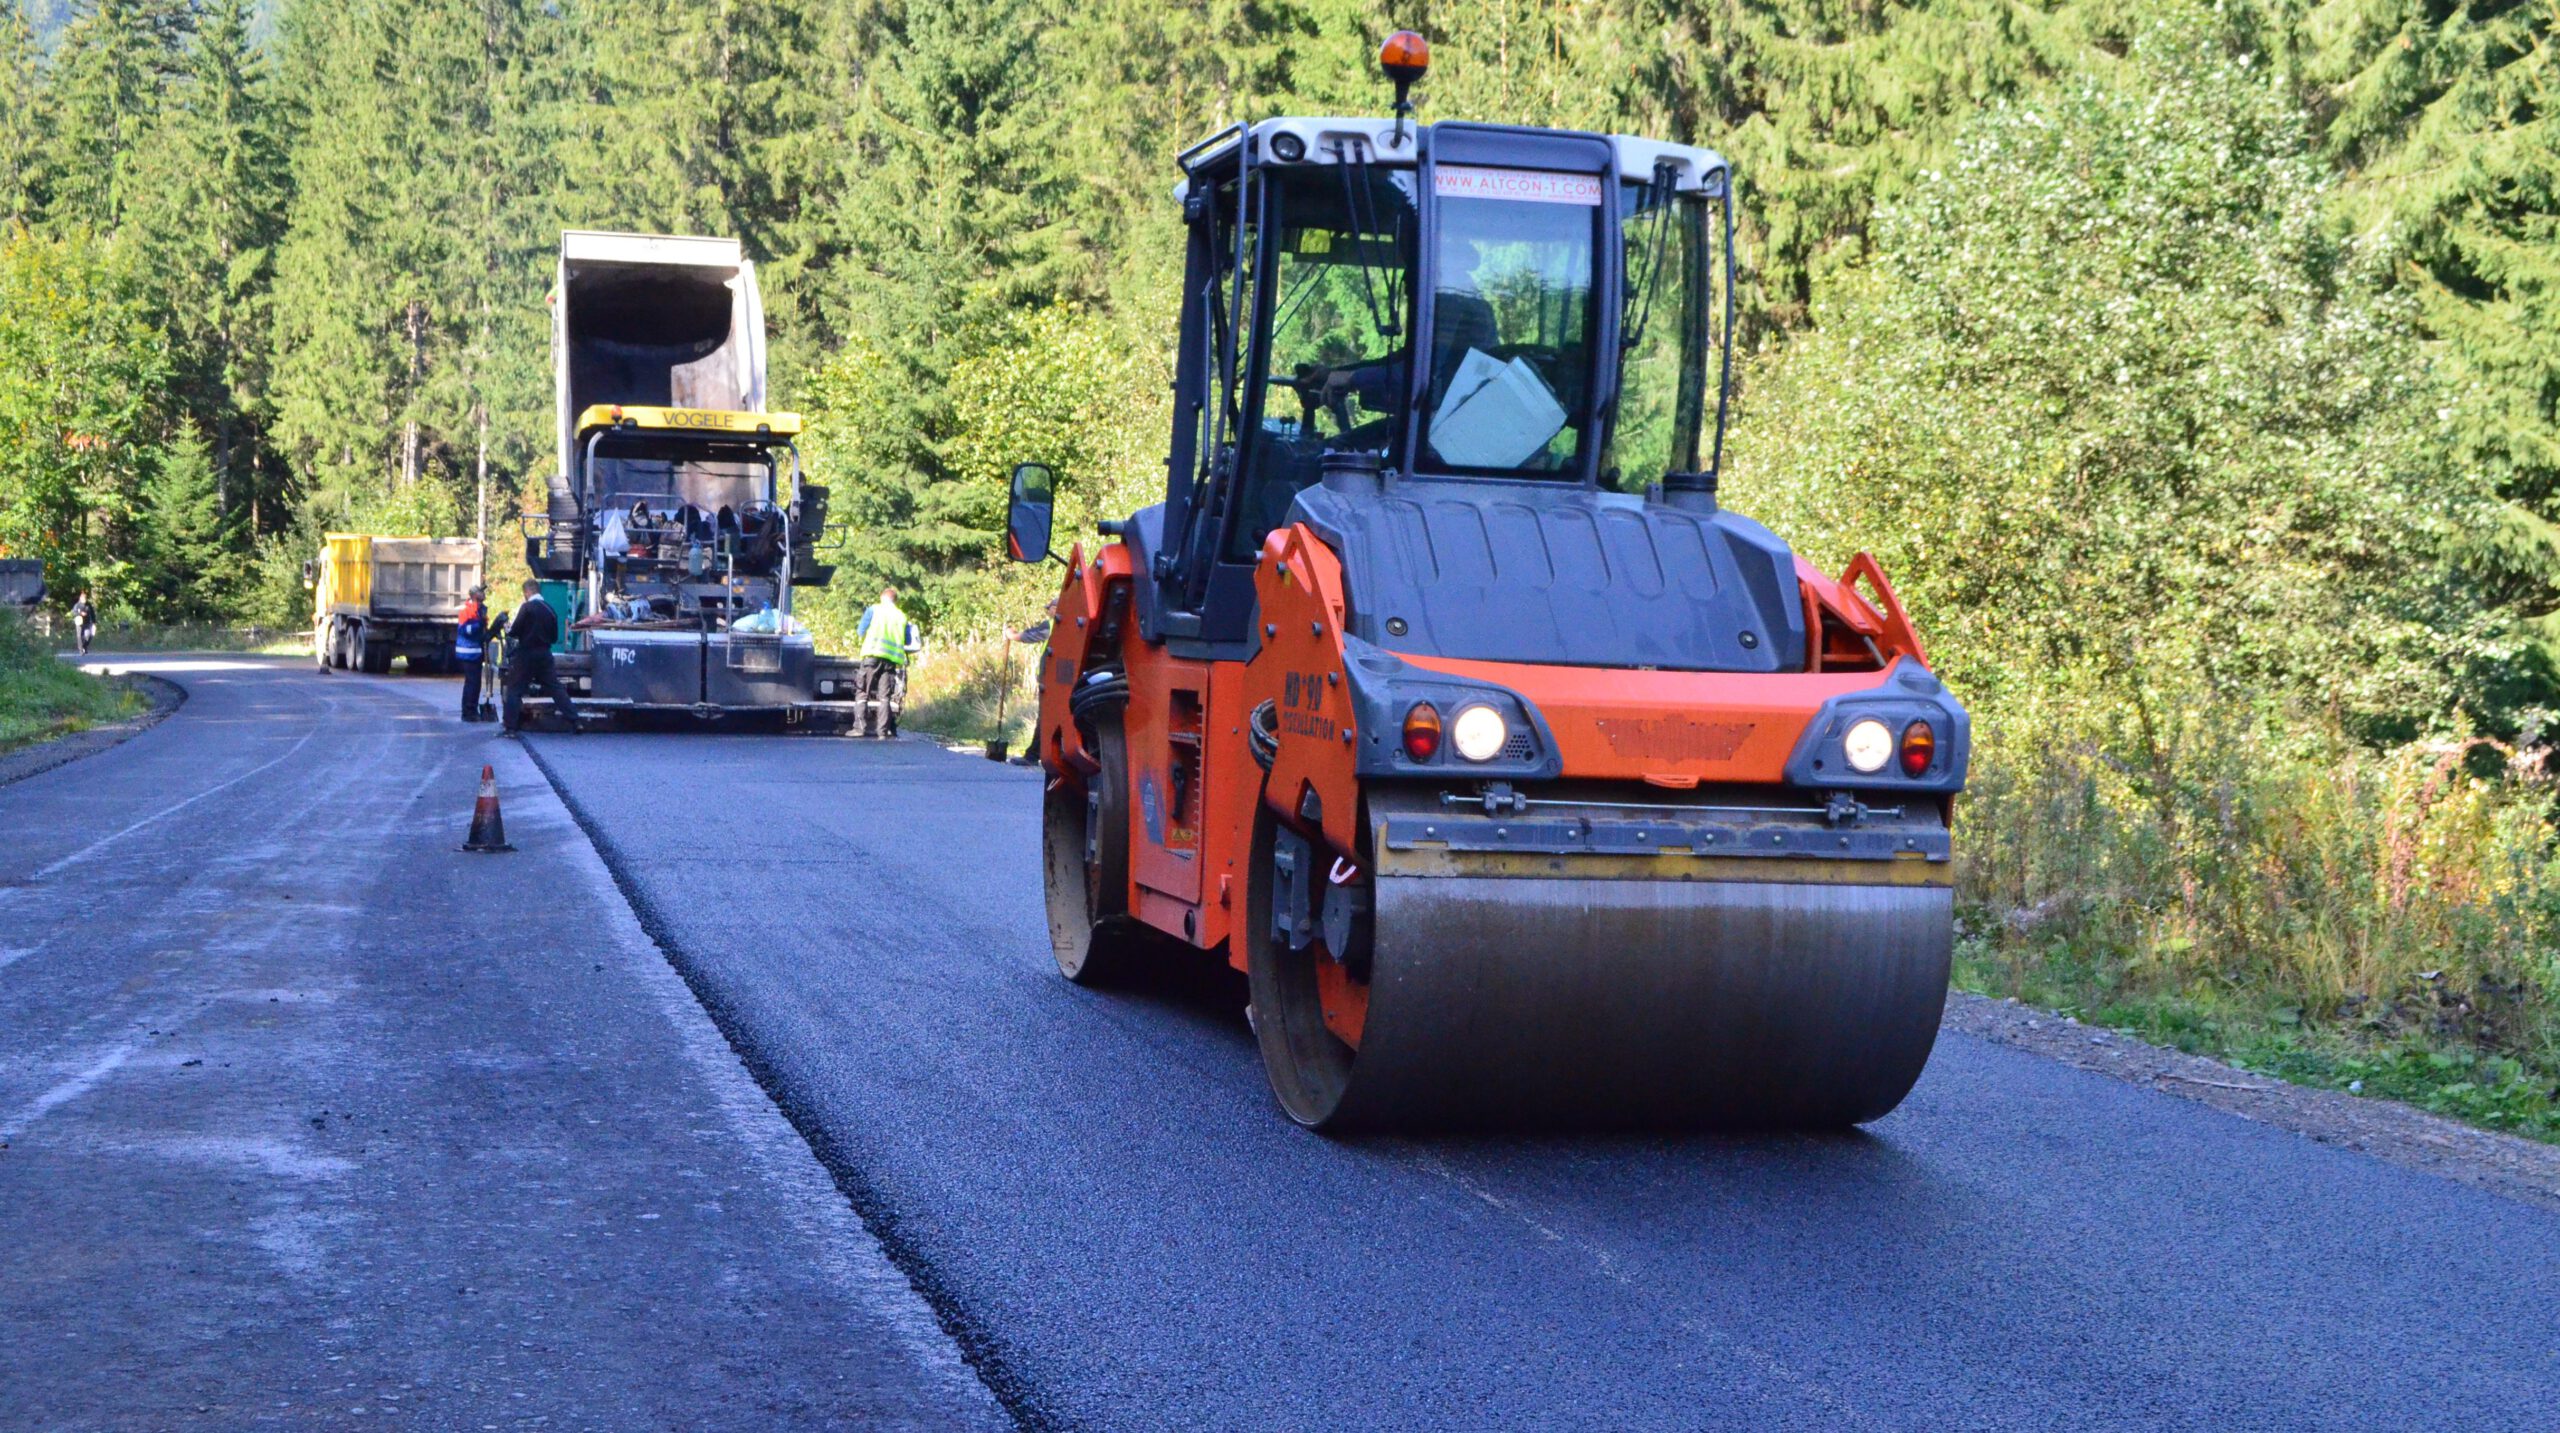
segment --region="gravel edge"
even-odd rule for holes
[[[2052,1058],[2080,1069],[2160,1091],[2418,1171],[2491,1191],[2547,1210],[2560,1211],[2560,1146],[2480,1129],[2400,1103],[2302,1086],[2149,1043],[2006,999],[1951,991],[1942,1028]]]
[[[143,695],[149,704],[148,710],[117,722],[107,723],[0,755],[0,787],[12,784],[115,746],[168,717],[187,700],[184,687],[148,673],[130,672],[109,678]]]

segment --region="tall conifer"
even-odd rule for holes
[[[53,109],[50,214],[56,223],[83,224],[103,233],[117,230],[135,193],[135,156],[152,127],[168,88],[182,71],[184,46],[193,12],[186,0],[83,0],[74,10],[54,60],[48,95]]]
[[[17,97],[15,102],[0,106],[0,233],[12,226],[32,223],[43,207],[39,167],[47,149],[46,109],[41,58],[22,0],[0,0],[0,93]]]

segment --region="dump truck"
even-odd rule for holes
[[[304,565],[304,585],[314,592],[313,655],[319,669],[388,673],[395,658],[404,658],[411,674],[443,674],[458,670],[452,656],[459,614],[471,589],[483,582],[483,548],[473,539],[328,533],[318,555]]]
[[[1233,126],[1179,155],[1188,238],[1165,500],[1101,527],[1106,543],[1068,553],[1040,678],[1044,882],[1055,962],[1069,980],[1104,983],[1145,969],[1164,945],[1220,954],[1247,977],[1248,1014],[1271,1087],[1289,1118],[1320,1129],[1486,1125],[1849,1126],[1893,1110],[1928,1061],[1950,976],[1953,805],[1969,768],[1969,716],[1936,675],[1886,576],[1864,555],[1831,577],[1718,498],[1735,302],[1733,170],[1712,150],[1636,137],[1411,118],[1408,90],[1428,47],[1400,32],[1380,56],[1398,92],[1392,117],[1281,117]],[[1058,474],[1030,461],[1015,469],[1007,541],[1016,560],[1049,559]]]
[[[797,414],[766,411],[764,324],[754,265],[732,239],[571,231],[563,234],[552,304],[558,452],[545,513],[526,519],[525,558],[564,620],[557,667],[582,716],[672,712],[706,719],[765,713],[792,723],[851,724],[855,663],[818,653],[809,630],[792,615],[794,590],[827,583],[833,571],[814,557],[826,521],[827,488],[803,479]]]

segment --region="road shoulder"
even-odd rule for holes
[[[13,1250],[0,1305],[0,1427],[337,1426],[389,1417],[434,1426],[998,1428],[1000,1410],[640,929],[593,849],[519,749],[362,683],[242,665],[204,674],[189,702],[202,719],[0,795],[0,818],[43,835],[0,858],[0,1209],[0,1240]],[[514,855],[459,852],[483,763],[495,768]]]
[[[2033,1052],[2093,1073],[2168,1094],[2402,1166],[2500,1194],[2548,1210],[2560,1211],[2560,1146],[2480,1129],[2400,1103],[2303,1086],[2146,1042],[2032,1006],[1959,991],[1950,994],[1943,1027],[1993,1043]]]
[[[109,674],[144,697],[146,709],[120,721],[100,724],[71,734],[0,753],[0,788],[114,747],[169,717],[186,701],[184,687],[148,673]]]

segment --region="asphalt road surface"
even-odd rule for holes
[[[928,745],[656,733],[532,738],[536,752],[693,988],[1015,1414],[1026,1422],[1100,1428],[2199,1428],[2550,1427],[2560,1404],[2560,1216],[1950,1031],[1910,1102],[1863,1133],[1825,1137],[1326,1139],[1291,1128],[1268,1096],[1235,984],[1208,968],[1155,993],[1088,993],[1057,977],[1045,944],[1037,870],[1037,777]]]
[[[1095,1428],[2547,1428],[2560,1401],[2560,1215],[1955,1033],[1906,1107],[1860,1135],[1329,1140],[1291,1128],[1268,1097],[1234,982],[1205,962],[1147,992],[1088,993],[1054,974],[1039,914],[1035,773],[903,743],[683,733],[532,737],[567,810],[520,747],[449,719],[450,682],[317,676],[292,663],[168,663],[193,696],[176,716],[119,747],[0,790],[0,1426],[961,1427],[1002,1421]],[[454,852],[481,762],[498,764],[515,856]]]
[[[637,924],[587,843],[517,746],[452,720],[453,684],[316,676],[304,662],[105,660],[164,673],[191,693],[176,715],[120,746],[0,788],[0,1428],[698,1428],[1003,1426],[1003,1413]],[[514,855],[458,853],[483,762],[497,764]]]

